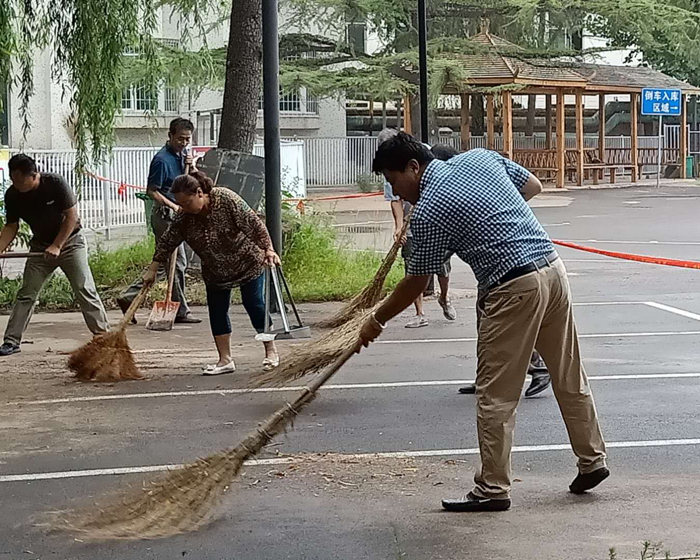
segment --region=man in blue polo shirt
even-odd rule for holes
[[[511,472],[510,458],[517,407],[533,350],[536,346],[549,367],[553,387],[578,463],[578,474],[569,487],[570,493],[581,494],[595,487],[610,475],[606,462],[606,449],[598,421],[594,401],[582,362],[566,270],[550,239],[526,202],[542,190],[539,180],[525,169],[495,152],[481,149],[473,150],[444,162],[436,160],[430,150],[404,132],[378,146],[372,170],[385,175],[395,194],[415,205],[412,221],[414,251],[405,277],[385,302],[368,318],[361,331],[361,343],[366,346],[379,336],[387,322],[407,308],[426,287],[430,275],[440,271],[446,252],[453,252],[471,267],[480,286],[476,310],[479,314],[476,389],[478,405],[477,426],[482,467],[475,476],[475,487],[462,498],[442,500],[445,510],[467,512],[502,511],[510,508]]]
[[[195,170],[191,156],[185,152],[191,141],[195,125],[188,119],[176,118],[170,122],[169,138],[165,145],[153,158],[150,165],[147,187],[147,193],[154,201],[153,211],[150,217],[152,227],[157,243],[172,222],[175,216],[180,210],[171,191],[172,183],[177,176]],[[180,303],[175,323],[201,323],[200,319],[191,314],[185,295],[185,287],[187,260],[184,245],[179,245],[177,252],[176,271],[172,294],[173,300]],[[117,300],[122,312],[126,311],[142,287],[143,283],[140,277],[137,281],[126,289]],[[165,268],[159,271],[162,275],[169,267]]]

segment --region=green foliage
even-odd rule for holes
[[[375,176],[371,174],[366,174],[359,177],[357,183],[358,190],[362,193],[369,193],[377,191],[381,187],[381,183],[377,181]]]
[[[371,280],[381,263],[382,255],[372,252],[357,252],[338,246],[335,232],[325,217],[300,216],[290,209],[284,212],[285,228],[285,249],[283,257],[284,269],[295,299],[300,302],[341,300],[353,297]],[[154,250],[154,239],[150,237],[142,241],[110,250],[99,248],[91,253],[89,262],[100,296],[107,307],[115,307],[115,299],[122,290],[141,275],[145,267],[151,262]],[[68,281],[62,273],[56,272],[46,283],[39,297],[38,308],[46,310],[74,310],[78,308]],[[8,309],[13,305],[21,285],[21,278],[12,279],[0,277],[0,309]],[[187,290],[188,299],[192,305],[206,305],[206,295],[203,283],[199,278],[190,277],[188,281]],[[162,283],[154,287],[149,296],[149,301],[164,300],[165,287]],[[387,280],[387,287],[394,287],[403,275],[398,265]],[[233,298],[239,300],[238,295]]]
[[[286,247],[283,256],[284,269],[293,291],[294,297],[300,301],[328,301],[351,298],[362,290],[372,279],[382,261],[382,255],[369,251],[356,252],[336,246],[337,240],[334,231],[323,218],[309,217],[303,220],[298,230]],[[387,289],[394,287],[404,274],[397,265],[389,275],[386,285]]]

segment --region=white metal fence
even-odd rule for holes
[[[109,162],[91,170],[95,175],[109,180],[105,181],[92,176],[78,177],[75,172],[75,150],[27,150],[28,154],[36,159],[42,171],[57,173],[65,177],[79,195],[79,209],[84,227],[104,231],[108,234],[112,228],[143,225],[146,219],[143,202],[134,195],[140,190],[129,185],[145,188],[150,161],[159,148],[115,148]],[[286,189],[304,197],[307,187],[346,187],[365,181],[381,180],[371,173],[371,164],[377,145],[376,137],[339,137],[331,138],[287,139],[282,146],[283,183]],[[545,135],[530,136],[514,136],[514,149],[545,149]],[[678,135],[680,126],[666,128],[664,136],[664,148],[677,148],[679,143]],[[610,148],[631,148],[631,138],[623,136],[606,137],[606,145]],[[700,131],[689,131],[689,153],[700,157]],[[658,137],[639,137],[639,148],[657,148]],[[593,149],[598,146],[598,135],[589,135],[584,138],[586,148]],[[481,136],[471,137],[471,148],[486,147],[486,139]],[[459,149],[460,137],[435,139]],[[575,149],[575,135],[566,135],[567,149]],[[503,149],[502,136],[495,136],[495,147],[498,151]],[[646,166],[642,173],[655,173],[655,166]],[[255,147],[256,155],[263,155],[262,144]],[[552,143],[556,146],[556,135]]]
[[[377,146],[377,137],[338,137],[334,138],[318,138],[298,139],[305,144],[306,179],[308,187],[347,187],[366,180],[377,182],[381,179],[371,173],[372,160]],[[543,134],[531,136],[514,136],[514,149],[546,149],[546,139]],[[627,136],[608,136],[605,144],[609,148],[631,148],[631,138]],[[659,138],[655,137],[639,137],[639,148],[655,148]],[[433,141],[448,144],[456,149],[460,149],[460,138],[456,136],[437,138]],[[598,135],[585,135],[584,140],[585,149],[594,149],[598,147]],[[471,136],[470,149],[486,147],[486,138],[482,136]],[[567,134],[565,140],[567,149],[576,149],[576,136]],[[503,138],[499,134],[495,138],[495,150],[503,150]],[[666,141],[669,149],[678,143],[670,133]],[[691,147],[695,145],[700,153],[700,131],[695,141],[691,141]],[[553,134],[552,147],[556,147],[556,135]],[[643,173],[654,171],[644,168]]]

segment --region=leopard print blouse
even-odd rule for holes
[[[210,194],[210,213],[204,216],[181,213],[177,215],[158,243],[154,258],[158,262],[165,263],[176,247],[185,241],[201,259],[203,279],[207,285],[216,288],[227,289],[246,283],[259,277],[264,270],[265,251],[272,250],[272,242],[264,223],[242,198],[227,188],[214,187]]]

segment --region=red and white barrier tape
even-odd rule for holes
[[[597,254],[614,258],[639,262],[644,263],[660,265],[693,269],[700,269],[700,262],[661,258],[634,254],[611,251],[589,247],[569,242],[557,240],[552,240],[556,245],[590,253]]]

